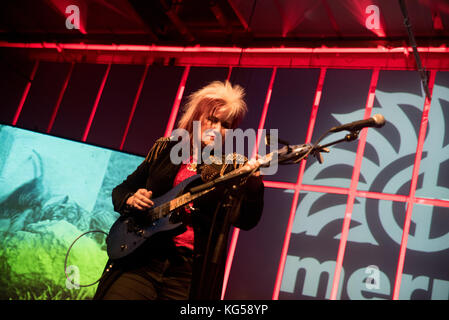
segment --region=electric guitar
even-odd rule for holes
[[[201,175],[197,174],[183,181],[168,192],[161,196],[152,200],[154,204],[149,210],[131,215],[119,217],[112,226],[106,240],[108,256],[113,260],[122,258],[133,252],[156,233],[175,229],[181,225],[179,209],[215,189],[215,188],[209,188],[197,193],[193,194],[189,192],[183,193],[185,189],[196,181],[201,179]]]
[[[123,258],[132,253],[156,233],[175,229],[181,225],[179,209],[187,205],[196,199],[202,197],[216,188],[216,186],[227,181],[239,178],[250,172],[243,167],[215,179],[215,180],[192,187],[202,177],[198,174],[193,176],[183,181],[168,192],[161,196],[152,200],[154,203],[153,207],[146,211],[137,213],[133,215],[125,215],[118,218],[112,226],[106,239],[108,257],[114,260]],[[309,152],[311,147],[307,145],[299,145],[294,147],[282,148],[267,155],[257,160],[256,167],[267,166],[272,160],[274,154],[277,154],[276,161],[281,162],[290,161]]]

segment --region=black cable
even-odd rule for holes
[[[399,0],[399,3],[404,20],[404,24],[406,28],[411,46],[412,46],[413,52],[415,59],[421,78],[427,98],[430,100],[431,96],[430,91],[428,85],[428,75],[425,69],[422,65],[420,57],[417,48],[417,46],[413,32],[411,28],[411,24],[409,18],[406,5],[404,0]]]
[[[108,235],[109,234],[105,232],[100,230],[92,230],[83,233],[74,240],[71,245],[70,245],[65,257],[64,266],[64,272],[67,279],[68,280],[72,283],[71,279],[69,279],[69,277],[67,274],[67,262],[70,251],[74,244],[83,236],[89,233],[92,233],[97,232],[105,234],[107,237]],[[106,274],[105,272],[99,279],[94,282],[90,284],[85,285],[77,284],[74,283],[75,286],[80,287],[88,287],[93,285],[99,282]],[[108,268],[109,269],[111,266]]]
[[[250,15],[248,21],[247,27],[245,31],[246,37],[245,45],[247,46],[248,44],[248,40],[250,29],[250,28],[255,11],[257,0],[254,0],[253,3]],[[238,62],[238,64],[239,66],[243,55],[243,44],[240,52]]]
[[[328,133],[329,135],[330,130],[330,129],[324,133],[309,149],[304,155],[297,159],[293,162],[291,162],[295,164],[298,163],[309,156],[312,151],[317,150],[318,152],[320,151],[315,148],[318,146],[319,142],[321,142]],[[287,164],[289,164],[288,162]]]

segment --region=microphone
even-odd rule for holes
[[[385,118],[380,114],[376,114],[372,117],[368,119],[356,121],[331,128],[329,131],[332,132],[339,132],[344,130],[353,131],[357,131],[363,128],[368,127],[375,127],[379,128],[385,125]]]

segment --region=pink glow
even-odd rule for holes
[[[46,132],[50,133],[54,124],[58,111],[66,90],[73,71],[75,64],[76,63],[72,62],[62,87],[57,101],[53,110],[51,118]]]
[[[70,43],[51,43],[47,42],[41,43],[16,43],[4,41],[0,41],[0,47],[39,49],[71,50],[118,51],[128,52],[126,51],[156,52],[205,53],[243,53],[278,54],[311,53],[403,53],[405,49],[408,53],[414,50],[410,47],[400,47],[390,48],[379,46],[375,48],[339,47],[330,47],[309,48],[293,47],[289,48],[283,47],[251,48],[227,47],[203,47],[199,46],[190,47],[186,47],[147,45],[118,45],[112,44],[108,45],[98,44]],[[449,53],[449,48],[444,45],[439,47],[418,47],[418,52],[439,53]]]
[[[236,246],[238,239],[240,229],[235,227],[232,236],[228,255],[225,268],[225,272],[223,285],[221,299],[223,299],[225,294],[229,277],[230,271],[232,264]],[[274,67],[272,73],[266,97],[264,106],[259,124],[259,131],[263,129],[265,125],[265,121],[271,97],[272,89],[276,74],[277,69],[278,68]],[[262,135],[258,134],[256,144],[253,149],[253,153],[251,158],[255,158],[257,154],[258,148],[260,141]],[[232,69],[231,68],[228,74],[229,79],[231,74]]]
[[[239,228],[234,228],[233,231],[227,257],[225,268],[222,291],[221,296],[221,300],[223,300],[226,292],[228,280],[229,280],[230,271],[232,266],[233,260],[238,239],[240,230]]]
[[[245,30],[248,31],[250,30],[248,24],[238,8],[238,7],[235,3],[234,5],[234,0],[228,0],[227,2],[231,7]]]
[[[119,149],[119,150],[123,150],[124,143],[125,143],[128,132],[136,109],[137,104],[139,100],[143,85],[147,76],[149,68],[149,64],[147,64],[141,78],[138,89],[135,96],[131,110],[124,133],[122,137],[121,143]]]
[[[103,78],[92,109],[88,122],[83,135],[82,140],[84,142],[86,141],[97,109],[106,82],[111,68],[111,64],[109,64]]]
[[[421,198],[415,198],[415,192],[423,144],[427,125],[430,102],[426,100],[423,113],[410,193],[408,196],[357,190],[357,184],[366,139],[367,129],[362,130],[358,148],[350,188],[344,188],[314,185],[302,185],[302,179],[305,169],[306,161],[301,161],[297,183],[291,183],[276,181],[264,181],[264,187],[294,190],[294,195],[274,288],[272,298],[278,299],[290,239],[291,227],[293,223],[300,192],[305,191],[348,195],[348,199],[342,231],[342,236],[337,254],[337,263],[332,286],[331,298],[336,299],[342,266],[353,206],[355,197],[392,201],[407,202],[407,206],[400,250],[392,299],[398,299],[407,246],[408,237],[413,209],[415,203],[434,206],[449,207],[449,200]],[[247,48],[191,47],[112,45],[61,44],[51,43],[17,44],[0,41],[0,47],[25,48],[67,50],[93,50],[127,52],[131,51],[180,53],[180,56],[195,56],[194,53],[198,53],[196,61],[207,61],[211,54],[240,54],[249,53],[260,60],[275,64],[280,62],[275,58],[284,57],[293,54],[320,53],[327,54],[354,53],[354,57],[360,56],[367,61],[373,55],[363,56],[363,54],[378,54],[388,61],[389,56],[383,56],[382,53],[401,53],[405,56],[412,52],[412,48],[404,47],[389,49],[381,47],[374,48]],[[314,99],[306,139],[306,143],[311,141],[326,72],[326,68],[322,67]],[[173,129],[188,76],[187,66],[181,78],[187,77],[184,81],[184,87],[180,82],[165,134],[170,134]],[[223,285],[222,298],[224,298],[235,252],[240,230],[236,228],[233,233],[227,258]],[[123,148],[148,71],[150,65],[146,65],[121,142],[120,151]],[[46,132],[51,131],[54,122],[74,67],[73,62],[61,90]],[[259,126],[264,127],[265,120],[271,97],[273,83],[275,79],[275,71],[273,71]],[[374,72],[365,110],[365,117],[369,117],[375,96]],[[28,82],[23,93],[12,124],[16,125],[32,83]],[[102,87],[98,94],[83,136],[86,141],[101,95]],[[418,51],[428,53],[436,53],[435,57],[441,57],[440,53],[449,53],[449,48],[443,46],[438,48],[430,47],[421,47]],[[326,58],[321,65],[334,66],[348,68],[350,63],[340,66]],[[29,78],[33,80],[38,68],[37,60]],[[432,89],[436,74],[433,70],[430,81]],[[232,71],[232,66],[230,66],[227,77],[229,81]],[[103,79],[102,88],[106,80],[107,76]],[[260,142],[259,138],[255,150]],[[446,55],[441,59],[447,59]]]
[[[408,199],[406,213],[403,230],[399,255],[396,275],[392,299],[398,301],[404,264],[411,219],[415,197],[416,187],[418,180],[419,170],[428,122],[428,117],[431,104],[431,100],[426,97],[422,117],[418,141],[415,158],[412,176],[409,198]],[[436,71],[431,71],[429,82],[429,89],[432,94],[436,73]]]
[[[186,66],[182,75],[182,77],[179,85],[178,88],[176,96],[169,119],[164,136],[168,138],[171,134],[174,127],[175,123],[178,113],[180,105],[183,95],[185,88],[186,81],[189,74],[190,68],[190,66]]]
[[[294,221],[298,199],[299,199],[299,190],[298,186],[301,182],[301,180],[298,176],[298,181],[295,187],[295,191],[292,206],[290,212],[287,228],[284,238],[284,241],[279,264],[272,299],[274,300],[278,300],[279,296],[280,287],[282,282],[283,273],[284,271],[286,258],[290,241],[291,235],[291,231]],[[302,170],[305,165],[305,161],[302,161],[301,166]],[[311,121],[309,123],[309,130],[310,126]]]
[[[299,192],[302,186],[302,182],[303,174],[305,170],[306,160],[301,161],[298,177],[295,186],[295,191],[286,230],[279,264],[272,297],[273,300],[278,300],[285,264],[287,254],[291,236],[291,232],[293,225],[296,212],[297,203],[299,198]],[[312,136],[315,123],[323,85],[326,73],[326,68],[321,68],[317,85],[315,96],[309,121],[309,125],[306,138],[306,143],[310,143]]]
[[[27,97],[36,73],[39,65],[39,60],[37,60],[34,65],[32,71],[30,75],[30,78],[26,85],[20,101],[12,122],[12,125],[15,126],[21,113],[22,109]]]
[[[228,73],[226,79],[228,81],[230,81],[230,79],[232,72],[233,68],[234,67],[230,66],[229,67]]]
[[[256,145],[254,146],[251,158],[252,159],[256,157],[260,143],[261,137],[260,133],[263,129],[265,125],[266,116],[268,111],[269,103],[270,103],[273,86],[276,75],[277,69],[277,67],[273,67],[272,73],[270,81],[268,88],[264,105],[262,112],[261,117],[258,128],[258,132],[257,136]]]
[[[230,272],[232,265],[236,247],[239,235],[239,230],[238,228],[234,228],[231,238],[231,241],[229,249],[225,266],[224,276],[222,290],[221,296],[221,300],[223,300],[225,295],[229,278]],[[230,66],[228,72],[226,79],[228,81],[230,81],[230,79],[232,72],[232,66]]]
[[[326,73],[327,69],[325,68],[321,68],[317,86],[311,114],[305,143],[311,143],[312,136],[318,110],[318,108],[321,98],[322,94],[322,90]]]
[[[395,280],[393,293],[392,300],[398,300],[401,282],[401,280],[405,258],[405,254],[407,243],[410,226],[411,220],[411,215],[413,207],[413,201],[410,199],[407,203],[406,216],[404,221],[403,232],[401,242],[400,252],[399,254]]]
[[[305,143],[311,143],[311,141],[316,120],[319,105],[322,94],[322,90],[327,69],[325,68],[321,68],[317,86],[314,100],[310,117],[308,129]],[[306,160],[301,162],[300,167],[297,183],[298,186],[301,187],[306,164]]]
[[[288,250],[291,234],[291,229],[293,225],[295,215],[297,208],[299,197],[299,188],[295,188],[294,194],[292,203],[289,215],[289,219],[287,225],[287,229],[285,234],[283,248],[282,248],[280,260],[276,277],[273,291],[272,300],[279,300],[279,293],[281,284]]]
[[[358,183],[363,156],[366,143],[367,129],[361,130],[353,171],[345,213],[345,214],[343,223],[336,264],[330,298],[332,300],[336,300],[337,298],[340,277],[344,256],[349,230],[352,214],[357,185]],[[373,105],[376,87],[379,75],[379,69],[373,71],[365,109],[364,119],[368,119],[370,117]]]
[[[426,205],[438,206],[445,207],[449,207],[449,200],[433,199],[419,198],[415,198],[415,203]]]
[[[364,28],[369,31],[374,33],[379,37],[386,37],[385,30],[385,23],[383,17],[382,12],[379,7],[379,28],[374,29],[370,29],[366,26],[366,22],[373,14],[372,10],[367,13],[366,10],[369,6],[375,4],[370,0],[357,0],[359,1],[347,2],[341,2],[346,8],[360,24]]]
[[[86,25],[87,10],[86,6],[83,1],[75,0],[48,0],[50,1],[46,1],[64,18],[64,20],[68,18],[69,16],[70,15],[66,13],[66,8],[71,5],[76,5],[79,7],[80,11],[80,22],[79,29],[78,31],[83,34],[87,34]]]
[[[373,199],[383,200],[387,201],[406,202],[408,201],[408,196],[396,194],[391,194],[374,192],[359,190],[355,190],[355,197],[359,197]],[[302,184],[300,187],[300,190],[312,192],[329,193],[347,195],[349,194],[349,189],[345,188],[333,187],[329,186],[309,185]],[[426,198],[415,198],[414,202],[420,204],[444,207],[449,207],[449,200],[434,199]],[[269,188],[286,189],[292,189],[292,190],[296,188],[296,184],[292,183],[276,181],[270,181],[264,180],[264,185]]]
[[[313,192],[329,193],[340,194],[346,195],[349,194],[349,189],[345,188],[336,187],[328,186],[322,186],[310,185],[302,184],[301,186],[301,190]]]
[[[316,7],[320,5],[320,1],[307,2],[305,1],[282,1],[282,3],[278,0],[274,0],[273,3],[280,18],[282,24],[281,28],[282,32],[282,37],[286,37],[289,33],[296,29],[306,18],[306,14],[310,14]]]
[[[391,201],[406,202],[408,198],[407,196],[394,194],[390,194],[373,192],[363,191],[358,190],[354,192],[356,197],[372,198],[370,199],[386,200]]]
[[[265,187],[273,188],[288,189],[295,189],[297,184],[285,182],[269,181],[264,180],[263,182]]]

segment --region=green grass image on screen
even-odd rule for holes
[[[113,209],[111,198],[111,190],[142,162],[142,157],[38,133],[5,125],[0,126],[0,300],[35,299],[53,300],[68,299],[91,299],[95,292],[97,285],[77,288],[71,285],[64,272],[64,261],[68,248],[78,236],[87,231],[96,230],[107,231],[119,215]],[[67,262],[69,278],[82,285],[90,284],[96,281],[101,275],[107,260],[104,233],[90,233],[79,239],[72,248]]]

